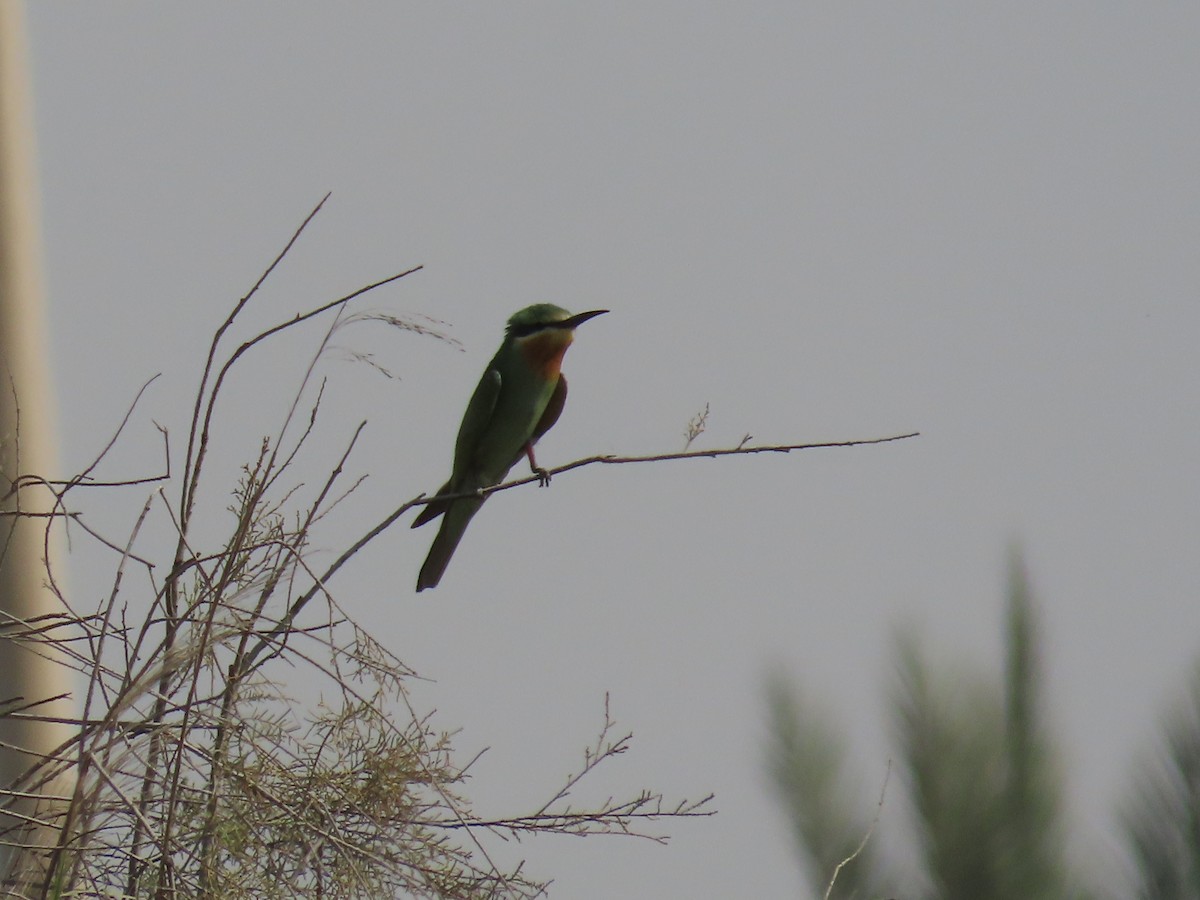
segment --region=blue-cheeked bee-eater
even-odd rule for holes
[[[596,310],[574,314],[552,304],[536,304],[518,311],[508,320],[503,343],[488,366],[470,400],[457,435],[452,474],[437,495],[468,494],[500,483],[522,455],[527,456],[533,472],[548,484],[547,472],[537,466],[533,446],[558,421],[566,401],[567,383],[561,372],[561,363],[578,325],[608,310]],[[417,592],[438,584],[466,528],[487,497],[469,496],[450,500],[435,500],[427,504],[411,525],[418,528],[441,515],[443,520],[417,579]]]

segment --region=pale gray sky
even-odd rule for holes
[[[30,22],[55,373],[68,469],[95,454],[145,378],[162,371],[112,466],[125,475],[158,465],[157,419],[181,442],[207,337],[326,190],[334,195],[248,318],[266,324],[417,263],[426,269],[370,298],[368,305],[438,318],[466,348],[364,329],[341,341],[375,352],[400,381],[330,356],[331,401],[321,448],[332,463],[357,420],[371,420],[357,464],[372,486],[341,524],[367,521],[445,479],[460,413],[511,312],[535,300],[613,312],[582,328],[566,362],[572,398],[538,456],[548,465],[599,452],[675,451],[688,418],[710,403],[709,445],[862,438],[920,429],[921,439],[882,447],[583,471],[493,500],[474,522],[441,587],[418,597],[411,589],[431,535],[395,527],[334,585],[359,619],[430,682],[414,697],[458,735],[462,760],[489,745],[469,787],[482,813],[523,812],[576,766],[610,692],[614,716],[635,734],[632,750],[577,798],[582,802],[653,785],[675,796],[717,792],[718,817],[673,825],[670,847],[617,839],[533,840],[513,849],[564,898],[610,898],[796,896],[803,882],[761,772],[763,668],[779,660],[838,707],[858,744],[871,796],[885,768],[889,633],[899,620],[921,622],[935,645],[997,667],[1006,549],[1023,547],[1045,624],[1048,684],[1071,779],[1080,856],[1111,865],[1111,809],[1131,760],[1200,652],[1200,375],[1200,9],[1192,5],[751,3],[277,4],[31,4]],[[228,474],[283,417],[282,400],[304,366],[316,331],[270,347],[224,417],[245,439],[217,449]]]

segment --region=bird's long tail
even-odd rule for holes
[[[468,498],[456,500],[450,503],[444,514],[440,527],[419,574],[416,588],[418,592],[438,585],[469,523],[483,503],[483,499]]]

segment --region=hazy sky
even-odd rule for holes
[[[920,439],[876,447],[580,471],[491,500],[473,524],[440,588],[417,596],[411,588],[432,534],[396,526],[334,583],[341,599],[385,644],[428,679],[414,698],[457,736],[461,760],[488,746],[468,789],[483,814],[527,813],[573,769],[600,721],[605,691],[634,748],[575,798],[581,803],[652,786],[674,797],[717,793],[718,817],[673,825],[670,847],[623,839],[538,839],[513,849],[564,898],[797,895],[803,881],[762,774],[764,670],[779,661],[842,714],[873,795],[889,758],[890,635],[898,622],[920,623],[932,646],[997,669],[1007,550],[1022,547],[1044,620],[1050,705],[1065,748],[1080,857],[1100,860],[1115,845],[1110,811],[1131,761],[1200,652],[1200,375],[1200,8],[1190,4],[1097,4],[603,3],[212,3],[31,4],[30,22],[54,364],[66,468],[82,466],[100,448],[143,380],[161,371],[108,474],[142,473],[159,466],[158,420],[181,450],[194,382],[210,334],[323,194],[333,197],[249,314],[244,333],[416,264],[426,268],[367,299],[366,307],[437,318],[464,347],[359,326],[338,338],[345,349],[373,352],[398,380],[332,353],[321,362],[330,397],[317,455],[332,465],[357,421],[370,419],[355,471],[370,473],[370,489],[339,522],[351,531],[446,478],[460,413],[511,312],[536,300],[613,312],[582,327],[566,362],[571,402],[538,456],[548,466],[595,453],[679,450],[686,421],[709,403],[707,446],[864,438],[920,429]],[[226,409],[216,460],[228,477],[278,423],[319,332],[286,338],[256,357]],[[887,809],[899,821],[903,792],[894,789]],[[226,503],[214,482],[213,522]]]

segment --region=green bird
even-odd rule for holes
[[[578,325],[608,310],[594,310],[573,315],[558,306],[543,303],[530,306],[515,313],[507,322],[504,341],[486,369],[469,402],[457,436],[452,474],[437,495],[469,493],[500,483],[523,453],[544,486],[549,482],[548,473],[537,465],[533,446],[559,420],[567,396],[567,381],[561,373],[561,363]],[[484,495],[429,502],[410,526],[416,528],[442,515],[442,522],[418,577],[416,591],[437,586],[470,521],[484,503]]]

